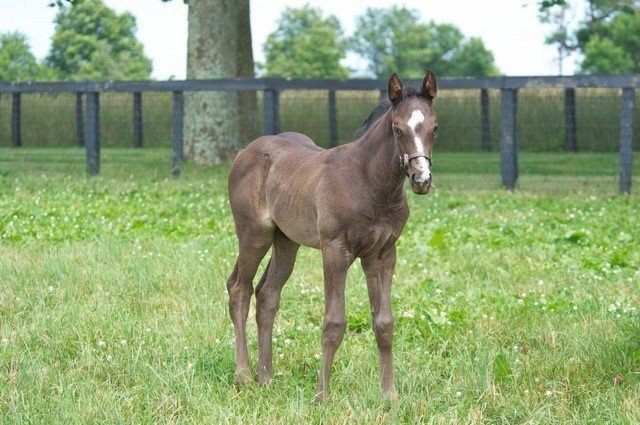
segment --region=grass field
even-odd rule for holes
[[[510,193],[500,189],[497,154],[437,154],[433,173],[438,189],[425,198],[410,195],[411,217],[399,244],[394,290],[396,382],[400,400],[393,406],[380,400],[376,353],[363,274],[355,263],[347,284],[348,332],[336,358],[331,398],[319,407],[311,403],[319,360],[323,303],[319,252],[302,248],[294,273],[283,292],[282,308],[276,320],[274,352],[275,381],[267,388],[234,389],[233,329],[227,315],[225,283],[237,250],[226,193],[227,166],[201,169],[187,164],[180,179],[171,179],[169,150],[103,150],[102,174],[96,178],[85,175],[82,150],[0,150],[0,423],[509,423],[639,423],[640,408],[640,197],[617,195],[617,156],[604,154],[561,155],[522,154],[520,190]],[[250,319],[249,336],[253,365],[256,359],[256,325]]]

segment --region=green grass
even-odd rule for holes
[[[316,380],[323,306],[319,252],[302,248],[293,276],[286,286],[276,324],[274,356],[275,381],[267,388],[234,389],[233,330],[226,311],[226,283],[237,249],[226,193],[227,166],[201,169],[188,164],[179,180],[168,178],[170,157],[168,150],[104,150],[101,176],[85,175],[82,150],[0,150],[0,423],[413,423],[638,423],[640,419],[640,197],[615,195],[617,183],[615,155],[602,168],[602,155],[523,155],[521,189],[512,193],[500,190],[496,155],[437,154],[435,176],[439,189],[427,197],[410,196],[411,218],[399,243],[394,288],[396,382],[400,399],[394,406],[380,400],[375,342],[372,334],[364,278],[356,262],[350,273],[347,288],[348,332],[336,358],[331,399],[319,407],[311,403]],[[249,329],[252,362],[256,359],[256,329],[252,318]]]

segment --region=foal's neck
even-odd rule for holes
[[[392,133],[391,108],[380,119],[374,126],[371,131],[366,133],[358,142],[360,147],[364,152],[363,157],[367,159],[365,166],[367,175],[377,202],[384,203],[393,203],[405,196],[403,186],[405,176],[400,167],[399,163],[397,147]]]

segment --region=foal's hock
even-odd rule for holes
[[[360,258],[367,282],[374,330],[379,351],[382,393],[393,400],[397,397],[393,380],[392,354],[393,322],[391,307],[391,283],[396,260],[396,243],[409,216],[404,187],[405,178],[409,179],[413,192],[426,195],[432,186],[431,161],[437,121],[432,103],[437,93],[436,75],[428,71],[419,90],[403,90],[401,82],[395,74],[388,80],[388,107],[378,107],[365,122],[364,133],[356,141],[327,150],[320,148],[308,136],[291,132],[258,138],[239,154],[231,168],[228,182],[230,202],[239,243],[239,254],[233,271],[227,282],[230,315],[234,325],[236,349],[236,383],[240,385],[251,379],[246,336],[246,324],[256,271],[265,254],[272,248],[271,257],[265,271],[256,288],[258,339],[258,382],[265,385],[272,377],[272,333],[275,315],[279,307],[282,287],[292,273],[299,245],[321,249],[323,260],[325,308],[322,336],[322,361],[315,399],[321,400],[328,395],[332,361],[345,333],[345,281],[348,268],[356,258]]]

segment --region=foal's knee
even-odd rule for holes
[[[253,293],[253,288],[251,283],[243,283],[239,279],[234,282],[230,282],[228,286],[229,302],[229,309],[231,314],[233,315],[237,308],[243,309],[242,307],[246,305],[250,300]]]
[[[266,315],[267,317],[275,315],[278,310],[280,306],[279,298],[279,294],[273,291],[264,290],[264,287],[262,290],[256,293],[257,309],[257,313],[259,316]]]
[[[346,319],[329,319],[331,320],[326,320],[323,326],[323,343],[334,345],[339,345],[343,339],[346,329]]]
[[[374,332],[376,336],[377,342],[380,348],[390,348],[392,343],[394,323],[393,317],[389,315],[387,316],[376,316],[373,321],[373,326]]]
[[[234,285],[236,282],[238,278],[238,265],[236,264],[230,276],[227,281],[227,289],[229,293],[231,293],[231,289]]]

